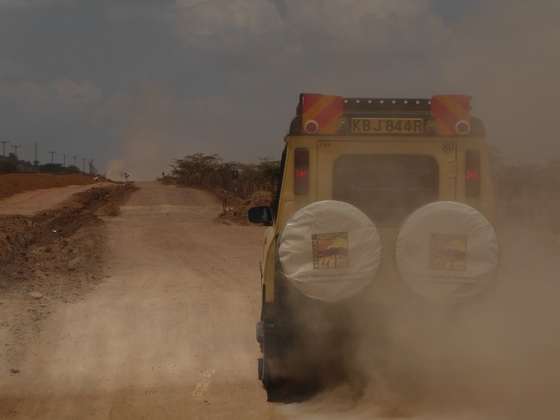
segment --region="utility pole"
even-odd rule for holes
[[[65,161],[67,154],[63,154],[63,167],[65,167]]]
[[[51,155],[51,164],[54,164],[54,154],[56,154],[56,151],[49,151],[49,152]]]
[[[86,159],[84,158],[82,158],[83,164],[83,171],[85,175],[86,171],[85,165]]]
[[[9,144],[9,141],[0,141],[1,144],[2,142],[3,146],[3,155],[5,158],[5,146],[8,142]]]
[[[76,160],[77,156],[73,156],[74,164],[75,167],[77,168]]]
[[[38,146],[36,141],[35,144],[35,157],[34,164],[37,165],[39,164],[37,163],[39,163],[37,158],[38,154]]]
[[[14,147],[15,153],[16,158],[18,158],[17,152],[18,148],[22,147],[19,145],[12,145],[13,149]]]

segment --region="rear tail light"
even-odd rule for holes
[[[473,150],[466,150],[465,155],[465,193],[467,197],[475,197],[480,195],[481,188],[480,179],[480,151],[472,149]]]
[[[297,195],[303,195],[308,193],[309,187],[309,149],[303,148],[296,148],[294,152],[294,193]]]

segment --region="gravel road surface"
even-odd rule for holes
[[[153,183],[140,183],[119,212],[101,212],[103,224],[91,212],[79,213],[69,203],[67,211],[55,216],[4,216],[4,231],[17,221],[22,232],[34,223],[53,223],[51,230],[41,232],[54,243],[38,242],[2,270],[0,293],[0,419],[286,419],[311,420],[368,419],[459,420],[517,420],[558,418],[560,381],[560,335],[555,321],[560,318],[560,259],[560,237],[556,233],[528,229],[520,224],[506,225],[501,229],[503,268],[496,285],[480,299],[464,307],[441,311],[438,316],[411,318],[416,312],[396,304],[384,322],[385,341],[365,328],[356,361],[368,380],[360,393],[345,383],[298,404],[269,403],[256,377],[257,346],[254,327],[260,309],[259,256],[264,227],[222,225],[213,220],[223,210],[220,202],[206,192]],[[40,194],[29,194],[5,210],[6,214],[35,214],[68,199],[71,188],[56,188]],[[97,270],[97,254],[90,244],[102,244],[102,270]],[[95,193],[89,199],[104,200],[105,194]],[[79,230],[72,222],[84,224]]]
[[[106,279],[78,303],[59,304],[54,313],[17,365],[19,372],[4,374],[0,379],[0,418],[31,419],[284,419],[274,404],[266,403],[266,395],[256,378],[256,360],[259,351],[254,336],[254,324],[258,316],[260,300],[258,261],[263,228],[219,225],[211,221],[221,210],[221,204],[209,193],[153,183],[142,183],[121,209],[120,216],[104,219],[108,229],[108,250],[105,265]]]

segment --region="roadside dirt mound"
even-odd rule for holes
[[[222,200],[223,206],[223,211],[215,220],[216,222],[228,225],[252,225],[248,220],[248,212],[249,208],[259,206],[271,206],[274,198],[272,193],[267,191],[257,191],[250,196],[249,199],[244,200],[228,192],[216,195]]]
[[[66,175],[38,174],[4,174],[0,176],[0,199],[22,192],[40,189],[62,187],[72,185],[83,185],[95,183],[95,175],[84,175],[80,174]]]
[[[76,194],[59,208],[42,212],[34,216],[0,216],[0,344],[0,372],[8,367],[2,364],[8,363],[42,327],[42,322],[51,312],[53,304],[57,302],[73,302],[79,299],[102,279],[102,261],[105,250],[106,231],[102,216],[117,216],[120,206],[136,188],[131,184],[119,184],[115,183],[97,187]]]

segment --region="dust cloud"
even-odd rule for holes
[[[109,162],[105,170],[108,178],[115,180],[123,180],[123,174],[128,173],[131,181],[154,181],[164,172],[169,172],[173,160],[181,156],[180,148],[185,137],[186,129],[182,123],[184,115],[176,97],[171,89],[166,85],[148,80],[143,80],[140,92],[135,96],[124,94],[116,95],[111,102],[106,112],[112,116],[116,122],[118,135],[123,141],[117,158]]]
[[[114,181],[124,181],[124,172],[125,162],[119,159],[111,160],[108,165],[105,173],[105,177]]]
[[[546,230],[527,229],[515,223],[502,223],[500,230],[502,264],[498,279],[483,295],[466,304],[450,308],[434,307],[424,302],[385,302],[373,299],[368,310],[357,313],[353,326],[360,337],[354,350],[346,354],[344,363],[351,373],[347,379],[305,402],[283,406],[279,410],[289,418],[307,419],[399,419],[516,420],[557,418],[560,411],[560,402],[557,397],[560,387],[560,335],[555,321],[560,319],[560,285],[557,280],[560,272],[560,238]]]

